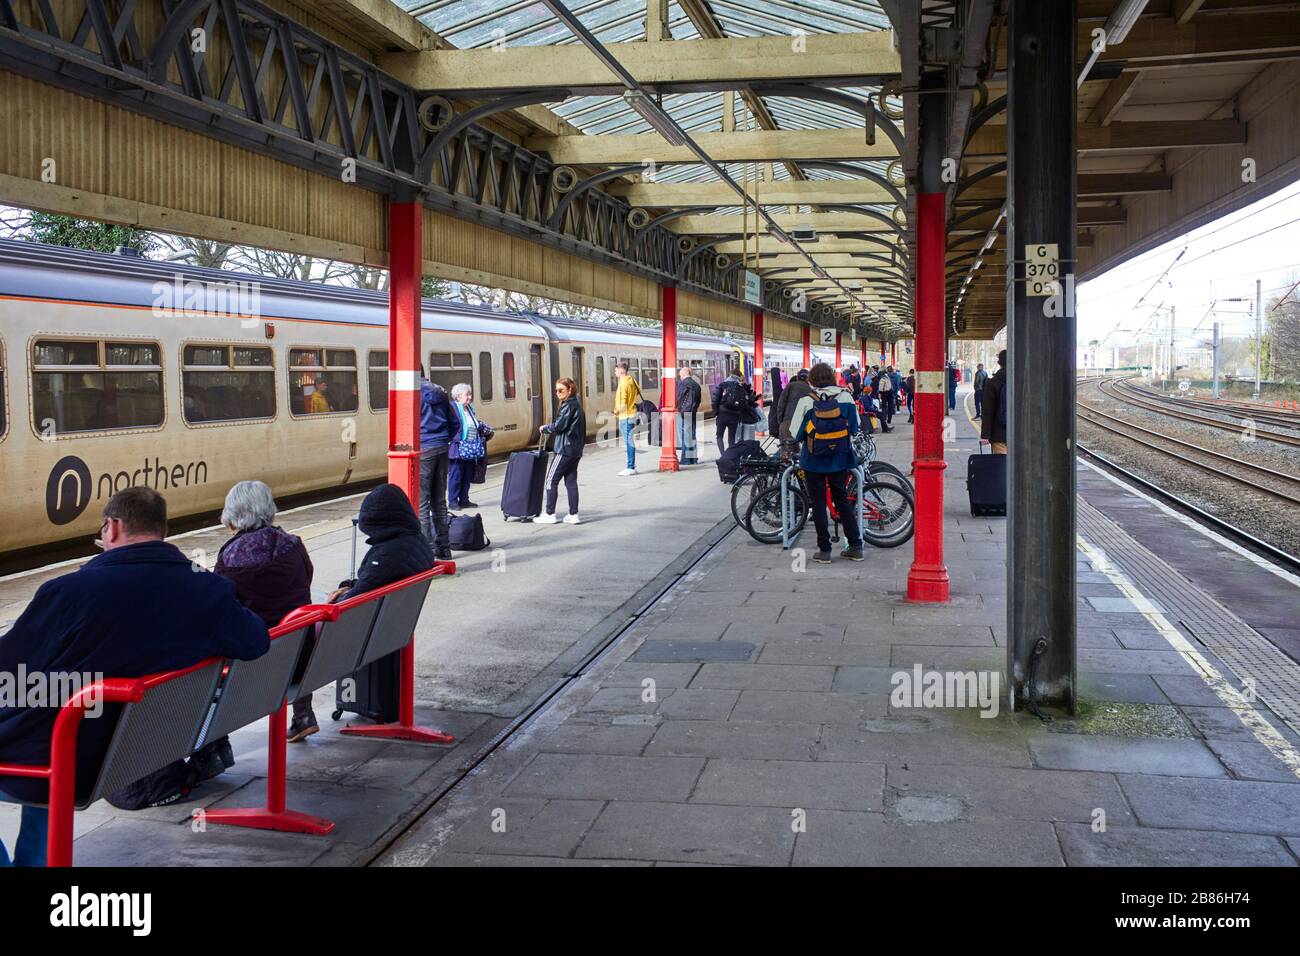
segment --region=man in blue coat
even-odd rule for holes
[[[445,389],[427,378],[422,363],[420,389],[420,504],[418,518],[423,535],[439,560],[451,560],[447,491],[449,467],[449,447],[460,422],[458,414],[452,409],[450,397]]]
[[[9,632],[0,638],[0,675],[26,673],[29,687],[32,675],[43,673],[48,687],[68,685],[56,675],[79,675],[80,687],[102,677],[135,677],[184,668],[214,656],[248,660],[264,655],[270,646],[266,623],[238,602],[232,581],[196,567],[179,549],[164,541],[167,524],[166,503],[160,494],[146,487],[135,487],[116,493],[104,507],[101,540],[104,551],[75,572],[45,582]],[[49,765],[50,738],[62,700],[0,705],[0,763]],[[0,800],[8,796],[25,803],[15,855],[17,865],[44,865],[48,819],[44,804],[49,796],[45,780],[0,776]],[[116,726],[120,705],[102,705],[97,713],[89,708],[78,733],[76,791],[83,800],[93,785]],[[10,865],[8,853],[0,844],[0,866]]]

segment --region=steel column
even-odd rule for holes
[[[1076,329],[1072,281],[1063,281],[1057,297],[1027,297],[1024,250],[1043,244],[1056,245],[1063,280],[1075,273],[1076,185],[1076,0],[1014,0],[1008,46],[1008,270],[1013,279],[1008,298],[1008,623],[1009,703],[1048,704],[1076,712],[1076,474],[1075,451]]]
[[[842,369],[843,365],[842,350],[842,333],[837,331],[835,337],[835,368],[837,372]]]
[[[811,326],[805,324],[802,328],[802,367],[806,369],[811,368]]]
[[[943,426],[947,407],[944,368],[945,346],[945,258],[946,196],[941,174],[946,123],[946,94],[936,91],[921,97],[919,191],[917,196],[915,326],[916,394],[914,404],[914,443],[915,513],[914,558],[908,574],[907,600],[914,602],[946,602],[949,598],[949,576],[944,560],[943,520],[945,460]]]
[[[677,323],[676,286],[663,285],[661,289],[662,344],[660,421],[661,449],[658,471],[677,472],[680,467],[676,449],[676,407],[675,400],[677,385]]]

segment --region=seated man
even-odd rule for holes
[[[82,686],[99,677],[133,677],[184,668],[210,657],[256,659],[269,649],[268,629],[262,619],[239,603],[231,580],[195,568],[180,550],[163,540],[167,527],[166,501],[155,490],[135,486],[115,494],[104,507],[101,543],[104,551],[75,572],[44,582],[9,633],[0,638],[0,672],[16,673],[20,663],[29,675],[36,672],[83,675]],[[47,706],[0,708],[0,763],[47,765],[50,760],[50,736],[62,701],[49,701]],[[77,788],[79,800],[90,790],[111,740],[120,706],[110,705],[88,710],[77,737]],[[17,865],[44,865],[48,814],[43,807],[24,805],[15,858]],[[30,804],[44,804],[49,797],[46,780],[0,776],[0,799],[11,798]],[[0,844],[0,865],[9,865],[9,856]]]

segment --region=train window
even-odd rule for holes
[[[317,348],[292,348],[289,352],[289,390],[291,412],[296,415],[308,415],[355,411],[358,406],[358,380],[355,351]]]
[[[504,352],[503,357],[503,394],[505,400],[513,400],[516,396],[515,355],[511,352]]]
[[[389,407],[388,377],[389,355],[388,350],[371,350],[368,354],[368,396],[369,406],[372,411],[383,411]]]
[[[33,346],[32,388],[34,424],[38,432],[59,434],[121,428],[154,427],[162,424],[164,415],[160,346],[152,343],[39,340]]]
[[[479,386],[475,397],[480,402],[489,402],[493,400],[492,357],[491,352],[481,351],[479,355]]]
[[[605,373],[605,361],[603,356],[597,356],[595,359],[595,375],[597,390],[598,394],[606,392]]]
[[[609,382],[611,391],[617,391],[617,372],[616,372],[618,360],[615,356],[609,356],[608,362]]]
[[[659,378],[659,360],[653,358],[643,359],[642,378],[642,387],[646,389],[658,389],[660,385]]]
[[[430,381],[441,386],[449,392],[459,383],[472,384],[472,357],[470,353],[443,352],[431,352],[428,375]]]
[[[239,347],[219,345],[188,345],[183,348],[181,373],[183,400],[183,415],[186,422],[197,423],[273,418],[275,414],[274,377],[271,347]]]

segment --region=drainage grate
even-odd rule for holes
[[[1164,608],[1166,617],[1180,624],[1227,665],[1241,682],[1254,681],[1256,695],[1293,730],[1300,734],[1300,667],[1263,636],[1134,539],[1118,525],[1080,497],[1078,503],[1078,530],[1092,545],[1099,548],[1142,590],[1143,594]]]

